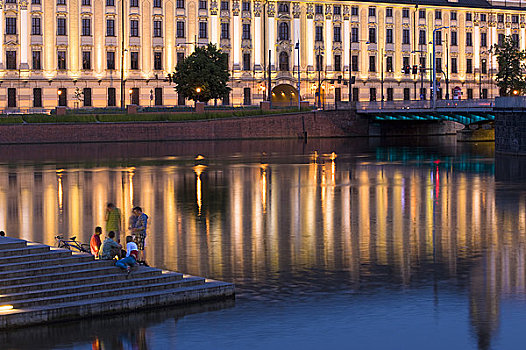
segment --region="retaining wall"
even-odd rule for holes
[[[526,155],[526,110],[504,110],[495,112],[495,146],[496,152],[515,155]]]

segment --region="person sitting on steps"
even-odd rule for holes
[[[107,236],[102,245],[101,254],[100,253],[100,258],[106,260],[111,260],[115,258],[119,253],[122,246],[114,240],[115,236],[115,232],[114,231],[110,231]]]
[[[137,245],[133,240],[133,236],[127,236],[126,239],[127,245],[126,243],[126,248],[127,254],[125,258],[117,261],[116,266],[126,270],[128,272],[126,273],[130,273],[131,267],[135,267],[139,253]]]

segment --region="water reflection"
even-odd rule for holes
[[[112,201],[126,213],[139,204],[151,218],[147,245],[148,255],[155,266],[236,282],[238,287],[238,298],[276,302],[346,291],[374,290],[378,288],[438,286],[437,281],[448,281],[444,288],[460,287],[469,294],[469,312],[475,336],[481,349],[488,349],[499,326],[499,305],[502,299],[524,299],[526,294],[525,247],[526,212],[524,191],[515,189],[511,204],[508,196],[499,197],[500,185],[495,182],[492,149],[482,146],[482,151],[441,145],[437,147],[402,147],[390,145],[357,145],[350,142],[307,146],[296,143],[288,148],[302,147],[301,151],[281,151],[271,144],[237,154],[209,155],[197,146],[183,157],[150,156],[120,159],[114,164],[51,162],[40,164],[35,162],[9,163],[0,166],[0,225],[8,234],[53,245],[56,234],[75,235],[86,242],[94,226],[103,226],[105,204]]]

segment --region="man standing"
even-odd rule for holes
[[[106,211],[105,221],[106,223],[106,232],[114,231],[116,236],[116,241],[120,243],[121,221],[121,214],[120,209],[116,207],[113,203],[108,203]]]
[[[149,266],[146,262],[146,255],[144,250],[145,248],[145,242],[148,216],[144,212],[143,214],[142,208],[137,206],[132,210],[137,218],[132,228],[132,232],[135,237],[135,239],[139,252],[139,262],[142,262],[145,266]]]
[[[91,238],[90,242],[90,246],[91,254],[95,256],[96,260],[99,257],[99,253],[101,245],[101,241],[100,236],[102,234],[102,230],[100,226],[97,226],[94,233]]]

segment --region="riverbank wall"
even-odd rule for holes
[[[495,100],[495,149],[497,153],[512,155],[526,156],[526,97],[521,96],[517,97],[500,97]]]

